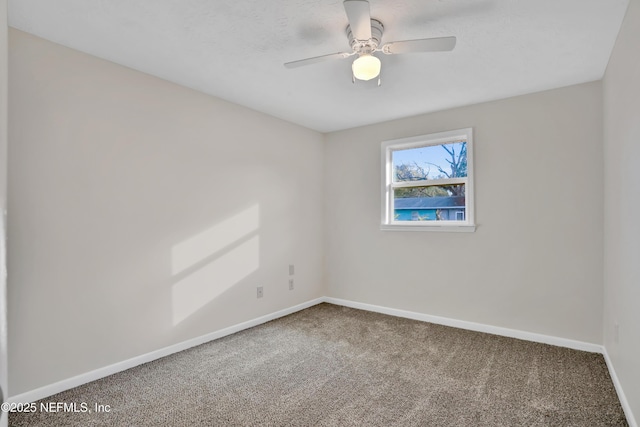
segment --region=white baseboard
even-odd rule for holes
[[[321,297],[295,306],[272,313],[235,325],[198,337],[151,352],[120,362],[82,374],[33,390],[7,398],[9,403],[30,403],[70,389],[143,364],[202,344],[267,322],[305,309],[323,302],[325,298]]]
[[[638,427],[637,423],[632,412],[630,405],[623,390],[620,382],[615,370],[612,362],[605,347],[603,347],[603,354],[611,377],[619,399],[630,427]]]
[[[325,297],[324,301],[338,305],[400,317],[464,329],[530,341],[596,353],[603,353],[603,348],[601,345],[523,331],[466,321],[397,309],[329,297]]]

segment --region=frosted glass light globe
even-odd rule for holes
[[[381,61],[376,57],[372,55],[368,54],[362,54],[353,62],[352,67],[353,74],[357,79],[366,81],[372,79],[376,77],[380,74],[381,65]]]

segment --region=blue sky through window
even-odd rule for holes
[[[446,159],[452,160],[450,154],[440,145],[433,145],[415,148],[393,151],[392,158],[394,170],[396,166],[404,164],[412,164],[415,162],[427,172],[428,170],[428,179],[440,178],[442,174],[435,165],[439,166],[450,174],[451,168]],[[446,143],[447,147],[455,149],[456,159],[461,150],[466,144],[465,142]]]

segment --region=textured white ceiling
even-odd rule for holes
[[[453,52],[382,56],[382,87],[376,87],[375,82],[351,83],[350,58],[294,69],[285,69],[282,63],[350,49],[345,31],[347,20],[341,0],[9,0],[9,22],[11,26],[61,44],[266,113],[314,129],[325,132],[600,79],[603,75],[629,0],[370,0],[372,17],[381,20],[385,27],[383,42],[454,35],[459,39]]]

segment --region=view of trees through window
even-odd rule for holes
[[[441,144],[402,149],[392,151],[393,172],[392,183],[394,202],[394,221],[465,221],[465,212],[466,208],[465,197],[467,170],[467,145],[465,141],[456,141]]]
[[[381,163],[384,180],[382,190],[382,222],[381,226],[383,230],[424,231],[475,231],[473,167],[473,128],[466,128],[384,141],[381,145]]]
[[[466,142],[455,142],[446,144],[414,148],[395,151],[393,153],[394,182],[419,181],[435,180],[467,177],[467,151]],[[440,197],[465,196],[465,187],[462,183],[458,185],[429,185],[416,187],[396,188],[394,194],[395,198],[426,197]]]

